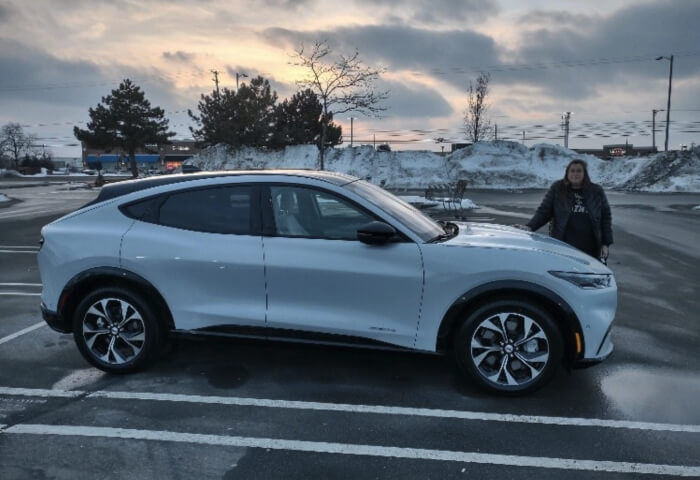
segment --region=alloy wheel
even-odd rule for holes
[[[131,361],[139,355],[144,347],[146,339],[146,329],[144,321],[139,311],[131,304],[124,300],[116,298],[105,298],[97,301],[88,308],[83,318],[82,325],[82,334],[86,345],[92,355],[102,362],[112,365],[122,365]]]
[[[504,312],[491,315],[479,323],[472,336],[469,350],[471,355],[471,359],[478,372],[488,381],[500,387],[519,387],[532,381],[545,371],[550,355],[550,343],[545,331],[533,318],[521,313]]]

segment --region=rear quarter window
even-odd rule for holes
[[[249,186],[229,186],[192,190],[170,194],[159,207],[157,223],[166,226],[202,232],[228,234],[240,234],[244,235],[252,233],[251,208],[252,203],[253,187]]]

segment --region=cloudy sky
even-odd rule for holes
[[[611,143],[651,144],[649,124],[652,110],[666,107],[669,62],[654,57],[675,54],[670,147],[699,140],[700,100],[700,0],[526,0],[249,0],[0,0],[0,124],[15,120],[40,137],[58,155],[80,155],[71,133],[73,125],[87,121],[87,110],[127,76],[140,84],[153,104],[164,107],[179,138],[189,138],[187,108],[195,108],[200,94],[213,90],[211,70],[219,70],[222,85],[235,88],[235,73],[268,77],[281,98],[290,96],[303,72],[289,64],[289,54],[301,44],[325,38],[336,52],[359,51],[366,64],[387,69],[378,85],[391,93],[382,119],[359,117],[355,122],[355,141],[405,141],[394,147],[440,149],[434,138],[462,139],[461,127],[468,83],[482,70],[491,74],[490,116],[503,137],[522,139],[524,129],[527,145],[543,141],[559,143],[561,112],[573,111],[570,147],[593,147]],[[335,119],[344,125],[345,139],[349,140],[349,115]],[[663,144],[663,132],[657,133],[657,144]]]

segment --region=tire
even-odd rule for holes
[[[76,309],[73,321],[73,333],[76,344],[80,352],[87,361],[97,368],[106,372],[119,374],[135,372],[147,366],[158,356],[164,343],[166,330],[156,316],[152,307],[139,295],[126,288],[116,287],[103,287],[90,292],[80,303]]]
[[[482,388],[493,393],[514,396],[530,393],[540,388],[550,380],[560,365],[563,353],[563,342],[559,328],[549,314],[534,302],[520,299],[498,299],[487,303],[479,307],[467,316],[453,337],[453,351],[458,365],[462,371]]]

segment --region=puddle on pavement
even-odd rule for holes
[[[614,370],[601,381],[601,391],[608,399],[611,407],[619,411],[626,417],[631,419],[686,424],[700,422],[700,404],[698,400],[700,396],[700,377],[696,374],[677,373],[671,370],[655,369],[646,369],[642,370],[634,366],[626,366]]]

